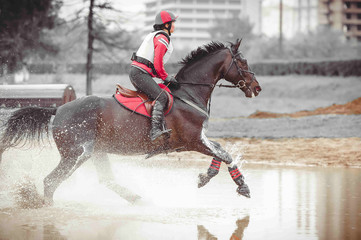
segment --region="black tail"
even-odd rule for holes
[[[48,108],[30,107],[26,107],[15,111],[4,125],[5,129],[2,138],[0,142],[2,149],[6,149],[11,147],[15,147],[21,143],[25,144],[29,141],[35,140],[39,141],[42,139],[43,133],[48,133],[48,126],[52,115],[55,115],[57,108]]]

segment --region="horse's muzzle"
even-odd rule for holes
[[[262,90],[260,86],[256,86],[255,88],[254,86],[254,90],[255,96],[257,96],[261,90]]]

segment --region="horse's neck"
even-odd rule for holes
[[[196,63],[192,68],[197,70],[196,74],[193,70],[190,74],[183,75],[180,83],[184,82],[189,83],[194,83],[192,84],[184,84],[180,90],[181,96],[193,102],[204,109],[206,109],[209,100],[213,91],[215,85],[219,80],[219,69],[221,65],[218,61],[212,64],[210,60]]]

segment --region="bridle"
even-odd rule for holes
[[[242,62],[246,60],[240,56],[241,52],[236,52],[238,53],[234,54],[231,48],[232,47],[227,47],[229,50],[232,56],[232,59],[228,68],[225,74],[224,73],[222,78],[225,79],[226,76],[229,72],[234,63],[240,76],[241,77],[241,81],[240,79],[237,84],[231,85],[224,85],[220,84],[219,87],[225,87],[238,88],[242,89],[242,88],[246,87],[246,81],[243,75],[243,73],[247,73],[252,74],[252,78],[250,83],[249,84],[250,87],[255,78],[255,73],[251,71],[241,69],[241,68],[237,63],[238,59],[237,58],[239,55],[240,57]]]
[[[180,85],[186,84],[189,85],[194,85],[207,86],[213,89],[215,86],[229,88],[237,88],[241,89],[246,87],[248,90],[252,91],[249,86],[251,86],[251,85],[255,78],[255,73],[251,71],[241,69],[241,68],[237,63],[238,59],[236,58],[239,56],[243,62],[246,59],[242,58],[240,51],[235,54],[234,54],[231,48],[232,47],[227,47],[231,53],[232,59],[228,68],[226,72],[222,76],[220,79],[225,79],[226,76],[229,72],[233,65],[233,63],[236,67],[239,74],[241,78],[241,80],[239,80],[237,84],[229,85],[217,84],[219,85],[213,84],[201,83],[183,82],[179,82]],[[177,96],[172,93],[173,96],[183,101],[197,110],[203,114],[206,115],[207,119],[209,118],[211,102],[211,98],[209,99],[207,108],[208,109],[204,110],[198,106],[191,102],[185,99],[181,98]],[[248,87],[247,86],[246,81],[243,75],[243,73],[247,73],[252,74],[252,78],[250,83]]]
[[[235,65],[239,74],[241,78],[241,80],[239,80],[237,84],[229,85],[219,84],[217,85],[213,84],[201,83],[183,82],[179,82],[179,84],[195,85],[208,86],[212,88],[216,87],[216,86],[220,87],[231,88],[237,88],[241,89],[245,87],[246,87],[246,81],[243,75],[243,73],[247,73],[252,74],[252,78],[250,83],[249,85],[250,87],[255,78],[255,73],[251,71],[241,69],[241,68],[237,63],[238,59],[236,58],[239,56],[241,57],[241,61],[244,60],[240,55],[242,54],[238,51],[235,55],[230,47],[227,47],[231,53],[232,59],[228,68],[227,69],[226,73],[222,75],[221,79],[225,79],[226,76],[229,72],[234,63]]]

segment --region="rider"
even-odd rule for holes
[[[160,11],[155,18],[154,31],[148,34],[143,41],[137,52],[133,53],[132,60],[133,60],[129,76],[132,83],[137,90],[146,94],[151,100],[156,100],[152,110],[151,123],[150,137],[153,142],[158,137],[164,134],[164,136],[169,137],[171,129],[165,129],[164,110],[167,105],[168,99],[156,82],[152,79],[155,77],[162,79],[167,85],[170,84],[174,87],[179,87],[178,83],[176,79],[165,71],[164,66],[173,51],[173,46],[170,37],[174,30],[174,23],[177,18],[171,11]]]

